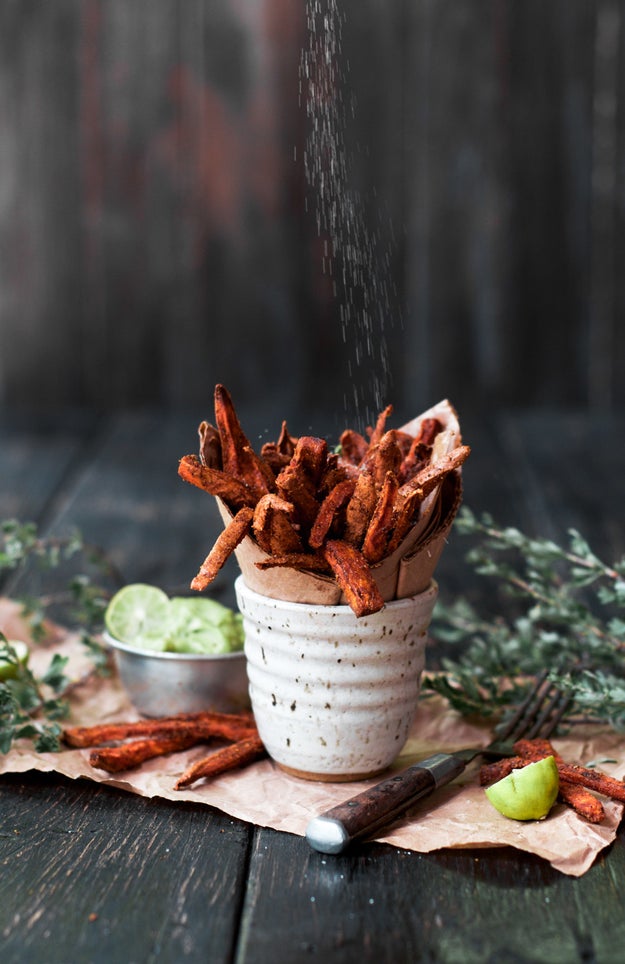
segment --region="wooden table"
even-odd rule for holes
[[[86,782],[74,783],[52,775],[30,774],[0,778],[0,957],[3,964],[180,961],[288,964],[307,960],[393,962],[611,962],[619,960],[625,941],[625,831],[581,879],[565,877],[540,860],[509,849],[419,854],[377,844],[362,844],[343,857],[326,857],[311,851],[303,838],[248,825],[210,808],[146,799]],[[86,413],[0,420],[0,515],[36,520],[44,532],[66,533],[72,525],[110,554],[127,582],[146,580],[170,589],[187,585],[220,527],[211,499],[177,479],[177,458],[196,449],[196,425],[207,413],[132,413],[103,418]],[[560,539],[571,525],[582,531],[600,555],[612,562],[625,552],[622,497],[625,472],[625,418],[541,413],[508,414],[492,419],[464,419],[463,431],[474,452],[465,470],[465,502],[476,510],[488,509],[500,521]],[[454,536],[437,572],[443,589],[488,593],[488,586],[476,587],[465,564],[463,540]],[[252,442],[277,435],[279,419],[259,410],[240,415]],[[293,418],[288,421],[292,432],[334,433],[344,426]],[[214,587],[220,598],[231,603],[233,569],[229,568]],[[5,580],[4,593],[26,588]]]

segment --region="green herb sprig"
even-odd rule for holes
[[[515,528],[498,526],[487,513],[479,518],[465,506],[456,520],[455,531],[478,541],[467,555],[467,561],[477,574],[493,581],[496,590],[508,598],[505,609],[514,615],[482,614],[465,597],[448,604],[441,598],[436,608],[431,630],[433,638],[450,646],[456,655],[442,659],[443,675],[426,674],[423,690],[441,693],[459,712],[484,718],[505,716],[506,709],[518,703],[528,684],[520,681],[549,668],[551,680],[574,697],[567,716],[568,722],[605,722],[625,732],[625,558],[610,566],[600,559],[577,530],[569,529],[567,545],[561,546],[545,538],[530,538]]]
[[[108,656],[94,634],[101,628],[104,613],[111,591],[94,582],[93,576],[76,570],[80,567],[94,572],[106,581],[119,585],[121,580],[109,561],[100,550],[85,543],[76,529],[63,538],[40,535],[34,523],[10,519],[0,523],[0,578],[11,577],[16,580],[24,574],[36,571],[43,581],[51,572],[71,568],[61,589],[34,595],[16,593],[34,645],[43,642],[46,634],[46,619],[51,611],[63,613],[68,623],[79,629],[81,641],[90,656],[91,669],[84,680],[72,681],[65,674],[67,659],[55,653],[41,676],[36,677],[29,667],[21,662],[4,634],[0,633],[0,658],[13,665],[12,677],[0,682],[0,753],[7,753],[16,739],[31,738],[38,752],[59,750],[60,746],[61,721],[68,716],[68,697],[72,690],[94,674],[108,673]]]

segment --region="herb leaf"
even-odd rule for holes
[[[567,715],[569,722],[601,721],[625,732],[625,679],[623,675],[623,655],[625,651],[625,559],[610,566],[602,561],[574,528],[568,531],[568,543],[562,547],[551,540],[528,537],[514,527],[499,527],[487,513],[479,519],[465,506],[456,520],[456,531],[476,541],[465,558],[477,574],[495,582],[495,590],[513,601],[512,616],[478,613],[470,602],[463,598],[448,604],[442,597],[436,607],[430,634],[455,654],[440,661],[445,675],[425,675],[424,690],[441,693],[459,712],[488,718],[505,716],[506,708],[518,703],[523,687],[518,681],[550,668],[550,679],[575,697]]]

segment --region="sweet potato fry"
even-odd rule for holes
[[[295,505],[297,520],[308,532],[318,513],[320,503],[317,497],[318,485],[323,473],[327,455],[327,444],[324,440],[304,435],[298,439],[294,455],[288,465],[276,478],[276,488],[279,495]]]
[[[386,423],[393,411],[393,405],[388,405],[380,414],[373,429],[369,428],[367,430],[369,437],[369,446],[375,445],[380,441],[386,429]]]
[[[389,471],[386,475],[385,481],[364,539],[362,547],[363,556],[370,565],[378,562],[385,556],[389,540],[393,530],[394,518],[394,506],[399,487],[398,480],[393,472]]]
[[[229,394],[223,385],[218,384],[215,389],[215,415],[221,446],[221,454],[223,471],[236,477],[247,485],[257,498],[274,489],[274,476],[268,465],[254,451],[242,429]]]
[[[257,500],[254,495],[246,485],[235,477],[215,468],[202,464],[199,458],[194,455],[186,455],[179,461],[178,473],[183,480],[222,499],[230,507],[236,509],[245,506],[254,506]]]
[[[323,500],[339,483],[347,481],[352,481],[355,486],[360,474],[358,467],[341,459],[335,453],[328,456],[326,469],[321,479],[317,494],[317,497]]]
[[[286,420],[283,420],[279,437],[276,444],[279,452],[291,458],[295,452],[298,439],[290,435]]]
[[[199,458],[202,465],[215,469],[221,469],[221,445],[219,433],[216,427],[203,420],[198,427],[199,445]]]
[[[274,442],[266,442],[262,445],[260,453],[261,458],[268,463],[274,474],[276,476],[288,465],[295,451],[297,439],[289,435],[286,421],[283,421],[279,438]]]
[[[423,419],[418,435],[412,440],[399,471],[399,475],[402,482],[408,481],[420,470],[425,467],[431,456],[433,442],[443,427],[439,420],[434,418]]]
[[[269,554],[281,555],[292,552],[301,552],[303,548],[301,539],[293,524],[294,508],[293,504],[270,492],[259,500],[254,511],[253,526],[254,537],[261,548]]]
[[[512,756],[503,758],[481,765],[479,773],[479,781],[481,786],[487,786],[500,780],[509,775],[513,769],[520,769],[530,762],[519,756]]]
[[[231,554],[250,531],[252,526],[254,511],[251,507],[244,507],[239,510],[226,527],[218,536],[211,550],[190,585],[192,589],[202,591],[212,582]]]
[[[517,755],[531,762],[537,761],[549,755],[553,755],[557,762],[562,762],[562,757],[558,754],[549,740],[541,738],[533,738],[531,739],[519,739],[514,744],[514,750]]]
[[[319,549],[327,537],[332,531],[341,514],[354,492],[356,484],[355,480],[346,480],[339,483],[331,490],[322,503],[312,527],[308,541],[310,546],[315,549]]]
[[[424,498],[422,489],[413,489],[406,495],[402,496],[398,493],[395,501],[392,525],[392,531],[387,548],[387,554],[391,554],[402,542],[417,521],[419,514],[419,510]]]
[[[414,489],[422,489],[424,498],[440,484],[448,474],[461,466],[468,457],[471,451],[469,446],[461,445],[435,463],[427,466],[416,474],[411,480],[403,484],[400,488],[400,496],[406,496]]]
[[[217,776],[232,769],[244,766],[266,755],[266,751],[262,742],[257,735],[240,741],[216,751],[206,758],[199,760],[187,769],[175,783],[174,789],[181,790],[186,788],[200,779]]]
[[[371,473],[367,471],[361,471],[358,477],[353,495],[346,508],[343,539],[357,548],[361,547],[367,530],[375,509],[378,497],[375,481]]]
[[[602,795],[621,802],[625,802],[625,782],[619,779],[614,778],[597,770],[587,768],[573,764],[563,762],[558,764],[558,768],[561,779],[571,783],[581,785]]]
[[[282,556],[272,556],[266,559],[257,561],[254,565],[260,570],[266,570],[272,568],[291,568],[300,570],[306,570],[314,572],[327,573],[331,572],[331,568],[325,559],[321,555],[311,552],[309,553],[293,553]]]
[[[144,762],[150,759],[187,749],[203,741],[202,738],[185,734],[178,734],[174,736],[158,737],[149,737],[118,746],[92,750],[89,756],[89,762],[92,767],[104,770],[110,773],[117,773],[138,767]]]
[[[342,540],[327,540],[321,551],[334,573],[337,583],[346,597],[348,603],[357,617],[371,614],[383,608],[384,602],[367,562],[360,551]]]
[[[63,730],[62,739],[67,745],[76,748],[87,748],[137,737],[166,737],[185,734],[197,738],[214,738],[234,741],[256,732],[256,727],[252,713],[235,714],[205,711],[193,714],[185,714],[157,719],[144,719],[128,722],[103,723],[88,727],[68,727]]]
[[[260,455],[263,460],[268,464],[276,477],[288,464],[290,460],[290,456],[280,453],[278,450],[276,442],[267,442],[262,445]]]
[[[350,463],[357,466],[360,465],[366,454],[369,446],[368,442],[361,434],[354,430],[346,429],[341,435],[339,439],[342,457]]]
[[[370,465],[377,485],[382,488],[389,472],[397,475],[403,458],[402,453],[397,437],[397,433],[393,430],[389,430],[383,436],[378,444],[371,449],[373,453],[371,460],[365,459],[364,465]]]
[[[328,454],[327,442],[323,439],[312,436],[303,436],[298,439],[292,459],[293,466],[302,470],[314,488],[317,488],[324,471]]]
[[[559,797],[562,801],[570,806],[579,814],[592,823],[601,823],[605,816],[605,810],[600,800],[596,797],[585,787],[580,785],[576,785],[562,779],[560,779],[559,792]]]

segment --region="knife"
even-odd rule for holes
[[[326,854],[341,854],[352,842],[370,836],[399,816],[418,800],[450,782],[464,771],[470,758],[478,755],[481,750],[470,750],[465,757],[461,751],[454,754],[438,753],[381,782],[310,820],[306,830],[306,839],[312,848]]]

